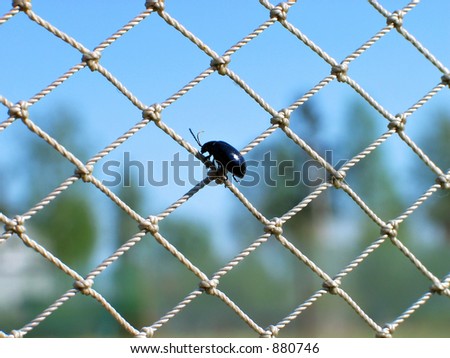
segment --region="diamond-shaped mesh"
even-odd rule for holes
[[[0,26],[19,15],[46,29],[49,34],[68,44],[80,54],[81,60],[33,97],[14,103],[0,95],[0,103],[7,108],[8,118],[0,124],[0,132],[4,132],[17,121],[50,145],[74,166],[74,173],[27,211],[12,217],[0,212],[0,220],[5,224],[5,230],[0,238],[0,245],[15,236],[74,281],[74,285],[28,323],[8,333],[0,330],[0,335],[6,337],[22,337],[33,330],[39,330],[39,325],[76,295],[80,293],[98,302],[131,336],[148,337],[157,336],[158,330],[202,295],[210,295],[236,313],[257,336],[274,337],[325,296],[344,301],[373,331],[376,336],[390,337],[402,323],[425,305],[434,294],[446,298],[450,297],[450,275],[438,277],[418,259],[409,247],[397,237],[398,230],[406,219],[436,192],[450,189],[450,174],[434,163],[427,155],[405,132],[407,119],[438,93],[450,85],[450,71],[403,26],[403,18],[414,10],[419,0],[412,1],[403,8],[391,13],[375,0],[368,0],[375,16],[384,16],[386,25],[340,62],[329,55],[289,21],[289,8],[297,6],[296,1],[283,2],[275,6],[266,0],[260,0],[260,5],[267,10],[267,20],[220,56],[167,11],[163,0],[147,0],[143,11],[113,34],[91,50],[75,38],[63,32],[33,11],[31,0],[14,0],[12,9],[0,19]],[[188,152],[207,164],[206,159],[164,120],[165,110],[215,72],[228,77],[268,114],[268,127],[240,152],[244,155],[256,147],[275,132],[284,133],[286,141],[292,141],[326,170],[330,179],[315,189],[295,206],[278,218],[266,218],[231,181],[214,177],[213,172],[158,215],[143,217],[102,183],[93,173],[97,163],[145,127],[151,122]],[[128,215],[136,224],[136,233],[84,277],[35,240],[27,230],[27,222],[80,179],[86,185],[101,192]],[[85,67],[101,75],[138,109],[142,112],[142,120],[85,162],[81,160],[35,123],[29,109],[79,73]],[[163,102],[151,104],[145,103],[119,81],[102,63],[102,53],[125,34],[146,21],[151,21],[156,17],[163,19],[166,25],[174,28],[209,58],[206,69]],[[215,179],[230,191],[260,224],[263,234],[210,277],[187,258],[159,231],[159,224]],[[94,286],[98,277],[118,260],[139,245],[144,236],[151,237],[173,256],[199,280],[199,286],[186,294],[182,300],[155,322],[150,322],[144,327],[134,327]],[[338,81],[354,91],[387,120],[388,130],[337,170],[301,137],[290,128],[290,114],[334,81]],[[269,240],[282,244],[286,255],[292,255],[318,277],[322,283],[311,296],[302,302],[290,313],[267,327],[262,327],[225,292],[220,289],[221,280]],[[277,110],[228,66],[235,54],[276,23],[282,24],[285,32],[308,47],[329,67],[330,74],[286,108]],[[379,236],[336,274],[328,273],[283,234],[283,227],[324,192],[338,190],[350,198],[380,230]],[[396,31],[442,74],[435,85],[422,98],[399,114],[392,114],[373,98],[348,72],[352,62],[377,43],[387,34]],[[384,222],[344,179],[354,166],[395,136],[401,139],[435,176],[436,182],[430,184],[429,189],[398,216]],[[347,276],[386,242],[391,243],[395,249],[411,261],[415,268],[429,281],[430,289],[419,296],[412,304],[407,303],[403,313],[388,323],[378,322],[363,310],[364,302],[359,302],[343,287]]]

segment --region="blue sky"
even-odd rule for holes
[[[209,66],[210,58],[154,13],[103,52],[101,63],[106,68],[143,102],[149,105],[164,101]],[[286,107],[330,73],[330,66],[278,23],[233,55],[229,66],[276,110]],[[203,131],[202,140],[224,140],[241,149],[270,125],[270,116],[240,88],[229,79],[215,73],[163,112],[165,122],[194,145],[188,130]],[[98,152],[140,120],[141,112],[102,76],[85,68],[36,104],[30,110],[31,118],[46,130],[51,131],[52,121],[45,120],[61,109],[71,112],[77,119],[90,156]],[[79,52],[30,20],[22,13],[0,26],[0,37],[4,55],[0,59],[0,94],[12,102],[29,99],[82,59]],[[406,110],[439,82],[442,74],[433,66],[408,42],[393,30],[350,65],[349,75],[393,115]],[[288,20],[325,51],[339,62],[385,26],[385,20],[368,2],[359,0],[303,0],[289,10]],[[269,18],[269,12],[256,1],[184,1],[166,0],[166,11],[220,55]],[[91,50],[143,10],[144,0],[120,1],[81,1],[33,0],[33,9],[37,14]],[[450,11],[450,2],[444,0],[422,1],[403,21],[406,28],[447,67],[450,62],[449,42],[450,26],[447,16]],[[122,160],[124,151],[130,151],[134,160],[158,162],[171,159],[182,148],[151,124],[106,159]],[[323,129],[328,137],[338,136],[350,104],[362,99],[346,85],[334,82],[313,98],[329,125]],[[191,188],[170,185],[162,189],[143,188],[142,193],[151,193],[151,202],[146,209],[156,215]],[[448,109],[448,91],[443,90],[412,118],[419,123],[410,132],[413,137],[431,123],[434,111],[440,108]],[[16,160],[12,153],[20,149],[20,138],[31,134],[15,125],[0,135],[0,146],[7,154],[0,161],[4,165]],[[196,208],[205,207],[205,202],[212,200],[219,206],[232,198],[223,191],[209,191],[191,204]],[[390,12],[406,5],[407,1],[379,0]],[[381,115],[375,138],[386,129],[387,121]],[[10,1],[0,3],[0,13],[6,13],[10,8]],[[220,216],[212,221],[214,225],[227,223]],[[49,192],[62,181],[57,180],[47,186]],[[8,111],[2,106],[0,112],[6,120]],[[98,166],[95,174],[103,178]],[[16,186],[15,193],[23,189]]]

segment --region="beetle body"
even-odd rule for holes
[[[245,160],[238,150],[229,144],[223,141],[211,141],[206,143],[202,145],[199,140],[198,135],[196,137],[193,133],[191,129],[190,131],[197,143],[201,148],[201,154],[208,153],[205,157],[209,160],[212,156],[214,158],[213,160],[217,165],[219,170],[225,170],[225,172],[230,172],[236,181],[236,177],[241,178],[245,177],[246,169],[246,164]]]
[[[209,154],[208,159],[212,156],[219,166],[223,168],[234,176],[239,178],[243,178],[246,172],[246,163],[243,157],[238,150],[229,144],[225,142],[221,141],[211,141],[204,144],[201,148],[202,154],[208,152]]]

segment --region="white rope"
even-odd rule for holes
[[[139,14],[91,50],[35,13],[30,0],[14,0],[10,11],[0,18],[0,26],[17,16],[24,16],[79,52],[81,62],[77,63],[32,97],[15,103],[0,95],[0,104],[7,108],[8,116],[0,124],[0,135],[14,123],[21,124],[48,144],[72,165],[75,174],[71,175],[46,196],[24,213],[13,217],[0,213],[0,219],[5,228],[0,238],[0,245],[15,235],[28,247],[72,279],[75,284],[27,324],[8,333],[0,331],[0,337],[22,337],[31,331],[39,329],[39,325],[79,292],[96,300],[133,337],[152,337],[157,335],[158,330],[202,295],[206,294],[226,305],[260,337],[270,337],[280,334],[284,328],[326,295],[345,301],[378,337],[390,337],[409,317],[426,304],[434,294],[450,297],[450,274],[442,280],[427,267],[397,235],[399,226],[438,190],[450,188],[450,174],[442,169],[427,156],[426,152],[405,133],[406,120],[441,91],[450,86],[449,69],[403,26],[403,20],[418,4],[419,0],[412,1],[403,8],[391,13],[375,0],[368,0],[376,16],[383,16],[387,24],[339,63],[289,21],[289,10],[297,5],[295,1],[283,2],[275,6],[266,0],[259,1],[267,13],[267,20],[220,55],[166,11],[164,0],[148,0]],[[210,277],[179,251],[159,229],[159,224],[211,182],[215,178],[208,176],[159,214],[143,217],[111,191],[93,174],[97,163],[152,122],[160,130],[186,150],[200,158],[198,150],[187,141],[164,121],[164,111],[215,72],[229,78],[266,112],[266,130],[262,132],[240,152],[245,155],[277,131],[283,131],[286,141],[291,141],[323,167],[331,177],[330,182],[322,184],[279,218],[266,218],[250,200],[230,181],[222,182],[261,225],[261,235]],[[136,222],[136,230],[129,240],[117,248],[85,277],[59,259],[26,232],[27,222],[81,178],[85,185],[101,192]],[[131,128],[84,163],[33,121],[29,109],[78,73],[85,67],[102,76],[138,109],[142,112],[142,118]],[[102,63],[102,52],[143,21],[151,21],[156,17],[162,17],[164,26],[172,27],[209,57],[202,72],[163,102],[147,104],[117,79]],[[145,327],[136,328],[112,306],[102,294],[93,289],[96,280],[105,270],[138,245],[147,234],[175,257],[199,282],[199,287],[190,292],[172,309],[155,322],[149,322]],[[388,121],[388,131],[352,158],[338,170],[310,146],[306,140],[290,129],[290,114],[335,80],[356,92]],[[287,255],[292,255],[318,277],[322,284],[311,297],[301,303],[289,314],[278,322],[263,328],[219,287],[221,280],[270,239],[284,246]],[[328,273],[297,247],[283,233],[283,226],[327,190],[343,190],[380,229],[381,235],[335,275]],[[280,110],[275,109],[245,81],[245,73],[239,74],[231,69],[233,56],[272,26],[278,23],[330,66],[329,74],[289,106]],[[413,45],[422,56],[442,74],[438,84],[402,113],[393,115],[379,103],[355,80],[348,75],[352,62],[394,30]],[[360,197],[344,179],[347,173],[396,134],[434,174],[437,182],[432,186],[398,217],[386,222]],[[400,315],[390,323],[376,322],[342,286],[349,274],[355,270],[378,248],[390,243],[405,256],[430,283],[431,289],[424,293]]]

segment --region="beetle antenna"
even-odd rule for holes
[[[199,146],[202,147],[202,145],[199,139],[199,134],[203,132],[200,132],[196,135],[194,135],[193,131],[189,128],[189,130],[191,134],[192,135]]]
[[[189,130],[191,134],[194,138],[197,143],[200,147],[202,146],[199,140],[198,136],[199,135],[195,136],[191,128],[189,128]]]
[[[201,145],[200,142],[201,144],[199,137],[200,133],[204,133],[204,131],[201,131],[197,133],[197,138],[199,145]]]

